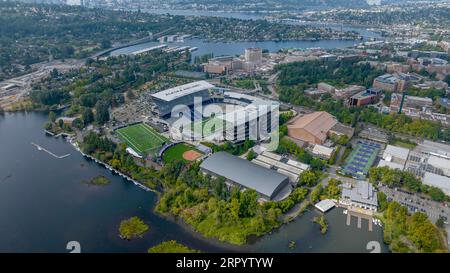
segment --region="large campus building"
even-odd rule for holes
[[[151,96],[156,107],[155,107],[154,111],[161,117],[165,117],[170,116],[173,108],[177,105],[185,105],[190,106],[194,105],[194,98],[199,96],[204,103],[210,99],[210,92],[215,86],[205,81],[198,81],[190,83],[186,84],[172,88],[156,93]]]
[[[240,106],[218,118],[221,119],[226,127],[224,131],[224,136],[226,140],[237,141],[248,139],[258,140],[261,139],[268,139],[270,135],[278,126],[278,120],[279,102],[268,100],[263,100],[249,95],[233,92],[225,92],[223,103]]]
[[[327,138],[330,134],[343,135],[347,135],[350,139],[353,135],[353,129],[338,122],[335,117],[323,111],[307,114],[302,116],[298,116],[289,122],[287,126],[288,128],[288,136],[292,138],[313,144],[323,144]]]
[[[376,88],[381,89],[385,91],[396,92],[402,92],[408,88],[410,84],[411,78],[410,74],[397,73],[393,75],[391,74],[385,74],[375,78],[373,82],[373,87]]]
[[[244,58],[245,56],[245,61],[251,63],[255,63],[257,64],[262,62],[262,49],[260,48],[247,48],[246,50],[245,48]]]
[[[234,156],[226,152],[218,152],[213,154],[201,163],[200,167],[203,172],[214,177],[224,177],[229,185],[237,186],[246,189],[254,189],[263,199],[270,200],[280,200],[288,196],[292,189],[287,176],[270,169],[265,168],[242,158]]]
[[[362,106],[376,103],[380,97],[382,90],[380,89],[374,88],[370,88],[366,90],[358,93],[352,96],[348,99],[348,102],[349,106]]]
[[[252,160],[252,162],[268,169],[275,170],[280,173],[289,177],[290,180],[293,185],[297,184],[300,174],[306,170],[310,169],[310,165],[302,163],[274,153],[270,152],[266,150],[260,153],[257,152],[258,156]]]
[[[355,207],[373,211],[376,211],[378,206],[377,193],[374,188],[371,184],[365,181],[358,181],[355,186],[347,185],[349,184],[344,184],[342,190],[342,197],[340,200],[341,203],[347,205],[351,207]]]
[[[381,167],[386,166],[392,169],[396,169],[403,170],[405,167],[405,165],[409,155],[410,150],[405,148],[389,145],[388,144],[383,154],[383,159],[381,159],[377,167]]]
[[[422,112],[428,108],[432,107],[433,102],[431,98],[426,98],[414,96],[405,95],[402,93],[394,93],[391,95],[390,110],[392,112],[399,113],[399,112],[409,116],[414,116],[418,117],[420,112]]]

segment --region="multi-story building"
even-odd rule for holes
[[[375,88],[381,89],[387,91],[393,92],[396,91],[397,87],[397,78],[390,74],[384,74],[384,75],[377,77],[374,79],[373,86]]]
[[[390,62],[386,63],[386,71],[389,73],[406,73],[410,70],[410,66],[407,64],[402,64],[394,62]]]
[[[381,167],[386,166],[392,169],[396,169],[403,170],[408,159],[409,154],[410,150],[402,147],[393,146],[388,144],[383,154],[383,159],[379,161],[378,167]]]
[[[356,85],[351,85],[344,88],[336,90],[334,96],[335,98],[346,99],[356,94],[365,90],[366,89],[364,86]]]
[[[244,57],[246,62],[258,64],[262,62],[262,49],[260,48],[249,48],[245,49]]]
[[[151,95],[153,102],[155,105],[154,111],[161,117],[166,117],[170,115],[173,108],[177,105],[185,105],[190,107],[195,104],[194,98],[199,97],[202,103],[207,102],[210,98],[210,92],[215,86],[205,81],[197,81],[191,83],[179,86],[162,91]]]
[[[351,106],[362,106],[370,104],[373,104],[377,102],[383,90],[375,88],[371,88],[351,96],[348,100],[348,105]]]
[[[224,74],[233,69],[233,62],[234,58],[231,56],[220,56],[222,57],[218,57],[210,59],[207,63],[203,65],[204,71],[204,72],[212,74]]]
[[[391,112],[402,113],[409,116],[415,117],[419,117],[421,112],[425,111],[428,108],[432,107],[433,102],[431,98],[425,98],[421,97],[413,96],[397,93],[393,93],[391,96],[390,109]]]
[[[321,83],[318,83],[317,88],[318,90],[323,91],[328,93],[332,93],[331,94],[335,92],[336,90],[337,89],[333,86],[329,84],[323,82],[319,82]]]
[[[373,186],[369,183],[365,181],[358,181],[356,185],[354,186],[348,184],[344,184],[342,188],[342,197],[339,202],[350,207],[360,208],[372,211],[376,211],[378,206],[377,199],[377,194]]]

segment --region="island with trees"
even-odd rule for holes
[[[101,175],[99,176],[93,177],[93,178],[87,181],[83,181],[83,183],[90,185],[97,186],[105,186],[110,184],[112,182],[106,177]]]
[[[326,234],[328,230],[328,223],[324,216],[325,215],[320,215],[322,216],[317,216],[313,218],[313,222],[319,225],[320,226],[320,230],[322,234]]]
[[[169,240],[171,241],[165,241],[159,244],[148,249],[148,253],[198,253],[199,251],[192,249],[191,249],[184,245],[174,240]]]
[[[128,219],[121,221],[119,228],[119,232],[120,238],[127,240],[130,240],[134,238],[138,238],[143,236],[149,229],[149,226],[144,223],[139,217],[134,216]]]

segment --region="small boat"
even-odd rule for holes
[[[347,214],[348,212],[348,210],[344,210],[343,213],[343,214]]]

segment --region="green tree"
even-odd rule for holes
[[[147,225],[139,218],[135,216],[121,222],[119,228],[120,237],[123,239],[131,240],[130,239],[138,237],[142,237],[149,229],[148,225]]]
[[[94,115],[91,109],[89,108],[85,108],[82,113],[82,119],[85,126],[86,126],[94,121]]]
[[[95,120],[98,124],[102,125],[109,121],[110,118],[109,113],[109,108],[108,104],[98,101],[95,107]]]
[[[49,113],[49,119],[51,122],[55,122],[57,118],[57,114],[55,112],[51,111]]]
[[[239,216],[242,217],[251,217],[255,215],[256,214],[256,210],[258,206],[258,195],[255,190],[251,190],[250,189],[243,191],[240,197],[239,204],[240,205],[239,210]]]
[[[318,178],[318,177],[314,171],[308,170],[303,172],[302,172],[299,177],[299,184],[302,185],[310,187],[312,187],[317,184]]]
[[[159,244],[155,246],[150,248],[147,253],[198,253],[199,251],[191,249],[186,246],[179,243],[174,240],[170,240],[172,241],[166,241]]]

